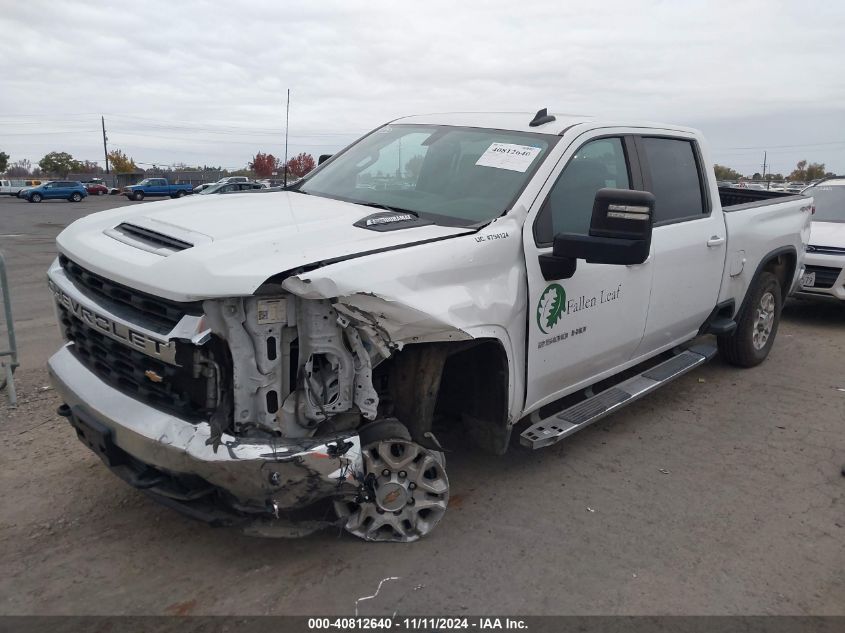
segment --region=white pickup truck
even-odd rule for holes
[[[551,445],[710,359],[718,348],[730,363],[748,368],[765,360],[775,340],[782,303],[801,278],[813,199],[767,191],[718,190],[706,144],[695,129],[556,115],[538,114],[462,114],[411,116],[380,127],[328,160],[286,192],[191,197],[102,212],[76,221],[57,237],[59,256],[48,272],[65,344],[48,362],[52,378],[65,403],[61,408],[81,439],[119,476],[158,500],[199,519],[265,534],[298,530],[316,508],[334,505],[336,523],[367,540],[412,541],[430,532],[446,512],[449,493],[442,428],[455,425],[481,449],[504,454],[515,426],[525,447]]]

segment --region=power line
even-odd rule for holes
[[[211,139],[193,138],[189,140],[193,143],[229,144],[246,145],[250,145],[254,146],[271,144],[269,138],[264,141],[252,140],[246,141]],[[187,139],[181,138],[175,138],[171,136],[166,136],[151,134],[123,131],[113,129],[112,135],[133,136],[145,138],[157,138],[175,141],[184,141]],[[308,144],[296,143],[298,147],[338,147],[339,143]]]
[[[788,145],[767,145],[759,146],[737,147],[719,148],[714,146],[714,149],[723,150],[763,150],[770,149],[793,148],[798,148],[820,146],[845,144],[845,141],[831,141],[829,142],[812,143]]]
[[[13,136],[42,136],[47,135],[70,134],[75,134],[95,132],[100,130],[84,129],[86,130],[76,130],[54,131],[35,132],[15,133],[0,133],[0,136],[4,137]]]
[[[176,120],[172,121],[127,115],[110,114],[110,118],[121,120],[133,120],[141,122],[141,127],[146,127],[158,129],[206,132],[218,134],[251,135],[280,134],[284,132],[284,128],[267,128],[248,126],[239,126],[228,124],[218,124],[189,122]],[[290,137],[330,137],[361,136],[365,131],[342,131],[328,132],[324,131],[298,134],[291,134]],[[5,121],[0,116],[0,126],[35,125],[43,125],[38,121]],[[43,117],[47,121],[54,122],[67,121],[71,123],[85,124],[87,122],[57,117]]]

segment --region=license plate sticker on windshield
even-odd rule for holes
[[[491,167],[510,170],[520,172],[525,172],[542,150],[536,147],[513,144],[501,143],[493,143],[480,157],[475,164],[479,166]]]
[[[815,280],[816,272],[807,273],[802,276],[801,281],[801,285],[804,287],[815,287]]]

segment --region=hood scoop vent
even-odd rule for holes
[[[192,248],[194,244],[164,234],[147,228],[127,223],[123,223],[111,229],[106,230],[105,234],[119,241],[138,248],[164,256]]]

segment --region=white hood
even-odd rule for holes
[[[845,223],[837,222],[823,222],[813,221],[811,228],[811,234],[809,242],[810,245],[832,247],[845,248]]]
[[[263,193],[196,196],[126,207],[91,215],[74,222],[57,237],[59,251],[83,267],[117,282],[154,295],[180,301],[251,294],[272,275],[311,264],[348,256],[464,234],[475,230],[431,225],[413,226],[381,232],[353,226],[355,222],[380,210],[349,203],[297,193]],[[194,245],[184,250],[163,255],[125,243],[106,233],[124,221]]]

